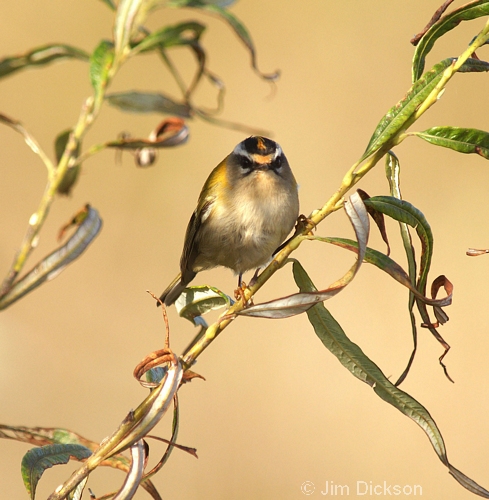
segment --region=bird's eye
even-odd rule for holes
[[[247,157],[242,157],[240,163],[240,167],[244,170],[250,170],[252,166],[252,164],[251,160]]]
[[[271,166],[273,170],[279,170],[282,166],[282,156],[278,156],[275,160],[274,159]]]

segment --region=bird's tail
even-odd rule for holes
[[[195,273],[191,273],[194,275],[189,279],[183,280],[180,272],[176,277],[168,286],[159,298],[167,306],[172,305],[178,298],[187,286],[188,284],[195,275]],[[161,303],[157,302],[157,307]]]

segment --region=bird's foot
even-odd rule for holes
[[[240,280],[240,282],[234,292],[234,296],[236,300],[237,301],[241,300],[243,304],[244,308],[254,305],[253,302],[252,298],[251,298],[247,300],[246,298],[246,294],[245,293],[248,288],[248,287],[245,282],[244,282]]]

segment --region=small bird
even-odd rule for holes
[[[180,273],[161,295],[160,300],[168,306],[174,303],[198,272],[220,266],[231,268],[239,277],[237,287],[241,287],[243,273],[253,269],[257,271],[271,259],[274,252],[292,230],[299,214],[298,186],[282,148],[273,140],[258,136],[252,136],[239,143],[233,150],[210,174],[204,185],[187,228],[180,264]]]

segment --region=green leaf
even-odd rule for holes
[[[435,23],[428,30],[423,36],[417,46],[413,57],[412,70],[412,82],[417,81],[422,75],[424,68],[426,56],[431,50],[438,39],[449,31],[455,28],[460,22],[477,18],[489,14],[489,0],[476,0],[468,3],[442,17]]]
[[[89,457],[92,453],[89,449],[83,446],[74,444],[55,444],[31,449],[25,454],[22,460],[21,471],[24,484],[31,498],[34,499],[36,489],[38,482],[45,470],[59,464],[67,464],[71,456],[79,460],[83,460]]]
[[[378,196],[365,200],[365,205],[369,205],[393,219],[415,228],[422,245],[422,251],[420,269],[420,275],[417,287],[420,292],[425,296],[427,277],[431,261],[433,249],[433,236],[430,225],[420,210],[415,207],[409,202],[388,196]]]
[[[64,245],[58,248],[40,262],[29,272],[12,286],[4,295],[0,297],[0,310],[4,309],[46,281],[54,278],[83,253],[98,234],[102,226],[102,221],[97,211],[87,204],[85,216],[76,231]]]
[[[162,28],[151,33],[144,38],[133,47],[133,51],[146,52],[158,49],[164,49],[175,46],[191,45],[198,41],[206,28],[203,24],[193,21],[191,22],[183,22],[175,25]]]
[[[366,150],[360,161],[362,161],[385,145],[401,131],[410,117],[412,116],[419,106],[428,96],[440,81],[445,70],[452,64],[454,60],[450,58],[444,60],[436,65],[421,78],[417,80],[405,96],[396,105],[392,107],[380,121],[370,140]]]
[[[114,48],[113,43],[107,40],[102,40],[90,57],[90,78],[93,89],[94,88],[96,101],[100,100],[104,93],[109,81],[109,75],[114,59]]]
[[[476,129],[452,127],[434,127],[423,131],[413,133],[417,136],[431,144],[448,148],[461,153],[469,154],[474,153],[479,155],[486,159],[489,159],[489,133],[481,130]]]
[[[81,165],[79,164],[67,169],[66,173],[58,186],[57,191],[60,194],[65,195],[69,195],[79,176]],[[69,129],[62,132],[56,137],[55,144],[55,153],[58,165],[63,155],[71,133],[73,129]],[[80,150],[80,143],[78,143],[74,153],[74,157],[78,157]]]
[[[462,73],[481,72],[489,72],[489,62],[483,61],[479,59],[469,58],[463,63],[458,72]]]
[[[448,467],[453,476],[461,485],[485,498],[489,498],[489,492],[456,469],[449,463],[443,438],[435,422],[426,408],[407,393],[399,389],[388,380],[377,365],[368,358],[357,344],[351,342],[337,322],[323,304],[319,303],[315,305],[307,311],[308,317],[317,335],[325,347],[335,355],[342,365],[350,371],[355,377],[369,385],[380,398],[393,406],[420,426],[427,436],[437,455],[444,465]],[[301,265],[296,261],[293,266],[294,278],[301,291],[310,293],[315,292],[316,288]]]
[[[393,152],[389,151],[385,160],[385,172],[389,183],[391,195],[398,199],[402,199],[400,184],[400,163],[397,157]],[[399,226],[402,240],[408,264],[408,272],[410,281],[413,286],[416,284],[417,268],[414,250],[408,225],[403,222],[399,222]],[[409,360],[405,369],[398,379],[395,384],[397,386],[403,382],[407,375],[414,360],[417,349],[417,324],[413,310],[415,301],[414,294],[410,291],[408,302],[408,308],[413,339],[413,349]]]
[[[130,50],[130,42],[132,37],[138,30],[144,21],[146,12],[145,13],[144,5],[148,3],[147,0],[120,0],[116,13],[114,25],[114,39],[115,53],[118,60],[124,58]]]
[[[408,275],[401,266],[388,256],[372,248],[366,248],[364,258],[364,262],[371,264],[390,275],[394,279],[407,288],[417,297],[425,303],[431,305],[435,305],[443,307],[451,304],[451,294],[442,299],[431,299],[420,294],[410,279]],[[332,244],[356,253],[358,253],[358,243],[353,240],[344,238],[312,236],[308,239]]]
[[[68,59],[75,59],[85,61],[89,61],[89,56],[85,51],[69,45],[63,44],[49,44],[34,49],[22,55],[8,57],[0,60],[0,78],[1,78],[27,68],[39,66],[43,66],[57,60]]]
[[[280,74],[279,70],[269,74],[265,74],[260,71],[257,66],[255,46],[249,33],[244,24],[233,14],[223,7],[230,5],[232,2],[228,0],[216,0],[210,1],[200,0],[173,0],[170,4],[170,6],[199,8],[216,15],[222,19],[227,23],[249,51],[251,58],[251,63],[252,67],[261,78],[271,81],[277,80]]]
[[[190,106],[186,104],[179,103],[160,93],[147,93],[134,91],[124,92],[108,94],[105,98],[109,104],[118,108],[125,112],[144,113],[158,113],[169,114],[188,118],[191,117]]]
[[[421,212],[408,202],[391,197],[380,196],[366,200],[365,204],[371,204],[374,208],[396,220],[404,223],[416,229],[417,234],[421,242],[422,251],[420,260],[419,275],[416,286],[417,290],[426,297],[426,288],[433,250],[433,237],[431,229],[425,217]],[[443,362],[444,357],[450,348],[437,330],[437,324],[433,324],[430,318],[427,310],[426,303],[416,297],[416,303],[421,316],[423,320],[423,324],[442,345],[445,350],[444,354],[438,359],[448,379],[453,382],[451,378],[448,374],[447,369]],[[435,308],[435,315],[441,324],[448,319],[442,316],[438,317],[438,312]],[[447,280],[443,276],[441,279]]]

